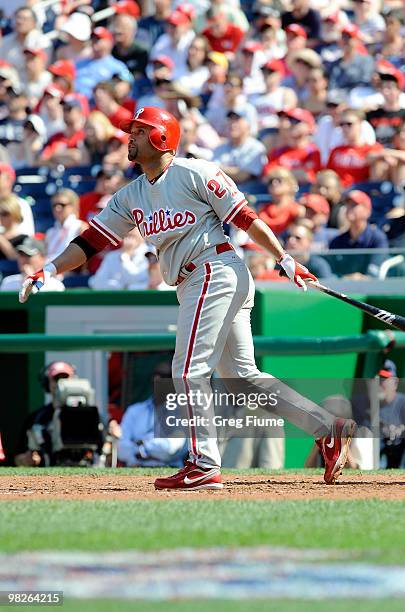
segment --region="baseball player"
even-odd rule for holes
[[[72,241],[61,255],[24,281],[20,293],[20,301],[24,302],[46,284],[51,276],[75,269],[109,244],[117,246],[127,233],[137,226],[143,237],[155,246],[163,277],[168,285],[176,285],[179,305],[176,346],[172,369],[176,390],[209,389],[209,382],[214,369],[227,381],[239,381],[266,391],[276,382],[282,393],[276,406],[271,406],[271,412],[289,420],[314,436],[325,460],[325,482],[332,484],[336,481],[345,463],[349,446],[355,427],[354,421],[336,418],[309,400],[256,368],[250,320],[254,297],[254,282],[244,262],[238,257],[223,231],[223,223],[231,223],[247,232],[250,238],[273,255],[291,281],[305,291],[307,281],[317,281],[316,277],[286,253],[272,231],[259,219],[233,181],[212,162],[174,157],[181,137],[179,124],[171,114],[161,108],[145,107],[139,109],[132,120],[120,127],[129,134],[128,159],[141,165],[144,173],[116,193],[105,208],[90,221],[90,227]],[[197,408],[189,402],[187,408],[189,419],[189,457],[184,468],[172,476],[155,480],[156,489],[190,490],[222,488],[220,469],[221,460],[213,427],[197,427],[192,424]]]

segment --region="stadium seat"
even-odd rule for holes
[[[256,194],[248,194],[247,198],[250,206],[256,208],[260,207],[261,205],[269,203],[271,200],[271,196],[267,193],[258,193]]]
[[[266,185],[260,179],[254,179],[256,180],[251,180],[238,184],[238,187],[242,193],[249,194],[258,194],[263,193],[266,189]]]
[[[66,168],[63,166],[58,166],[57,168],[53,168],[50,173],[52,177],[65,179],[69,176],[75,176],[91,178],[94,176],[93,171],[93,165],[85,165],[81,166],[74,166]]]
[[[4,277],[19,273],[18,265],[16,260],[10,260],[4,259],[6,260],[0,260],[0,276]]]
[[[93,191],[95,187],[96,181],[93,179],[84,178],[77,176],[68,176],[63,179],[63,187],[71,189],[79,195]]]
[[[27,167],[16,169],[16,173],[17,179],[18,181],[18,177],[27,175],[47,177],[49,175],[50,169],[46,166],[43,166],[39,167]]]
[[[42,197],[48,197],[53,195],[62,185],[58,185],[57,183],[53,182],[46,181],[42,182],[38,181],[39,182],[22,182],[24,183],[17,182],[14,187],[14,192],[20,197],[25,197],[27,196],[32,198],[35,200]]]
[[[39,216],[35,216],[35,229],[37,233],[44,233],[54,224],[54,220],[52,216],[46,215],[37,215]]]
[[[308,183],[303,183],[299,184],[298,190],[296,196],[296,200],[297,200],[303,195],[310,192],[312,185],[312,183]]]
[[[52,216],[51,206],[51,202],[50,197],[45,195],[40,197],[35,198],[32,205],[32,210],[34,218],[39,214],[47,214]]]
[[[88,288],[88,281],[91,275],[81,274],[75,274],[70,276],[66,276],[63,281],[66,288]]]

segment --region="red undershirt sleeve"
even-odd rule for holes
[[[232,224],[233,224],[240,229],[247,231],[250,227],[254,220],[258,218],[257,213],[246,204],[235,216],[232,220]]]

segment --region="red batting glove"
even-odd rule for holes
[[[279,264],[282,268],[285,273],[291,281],[301,289],[305,291],[307,290],[306,282],[311,281],[317,282],[318,281],[317,277],[310,273],[306,267],[295,261],[291,255],[285,254],[283,258],[279,262]]]

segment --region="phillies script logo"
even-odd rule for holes
[[[173,209],[165,208],[167,209],[159,209],[145,217],[144,210],[137,208],[132,210],[132,214],[139,231],[145,236],[156,235],[163,232],[172,231],[183,227],[187,225],[194,225],[196,221],[196,217],[194,213],[188,210],[173,212]]]

